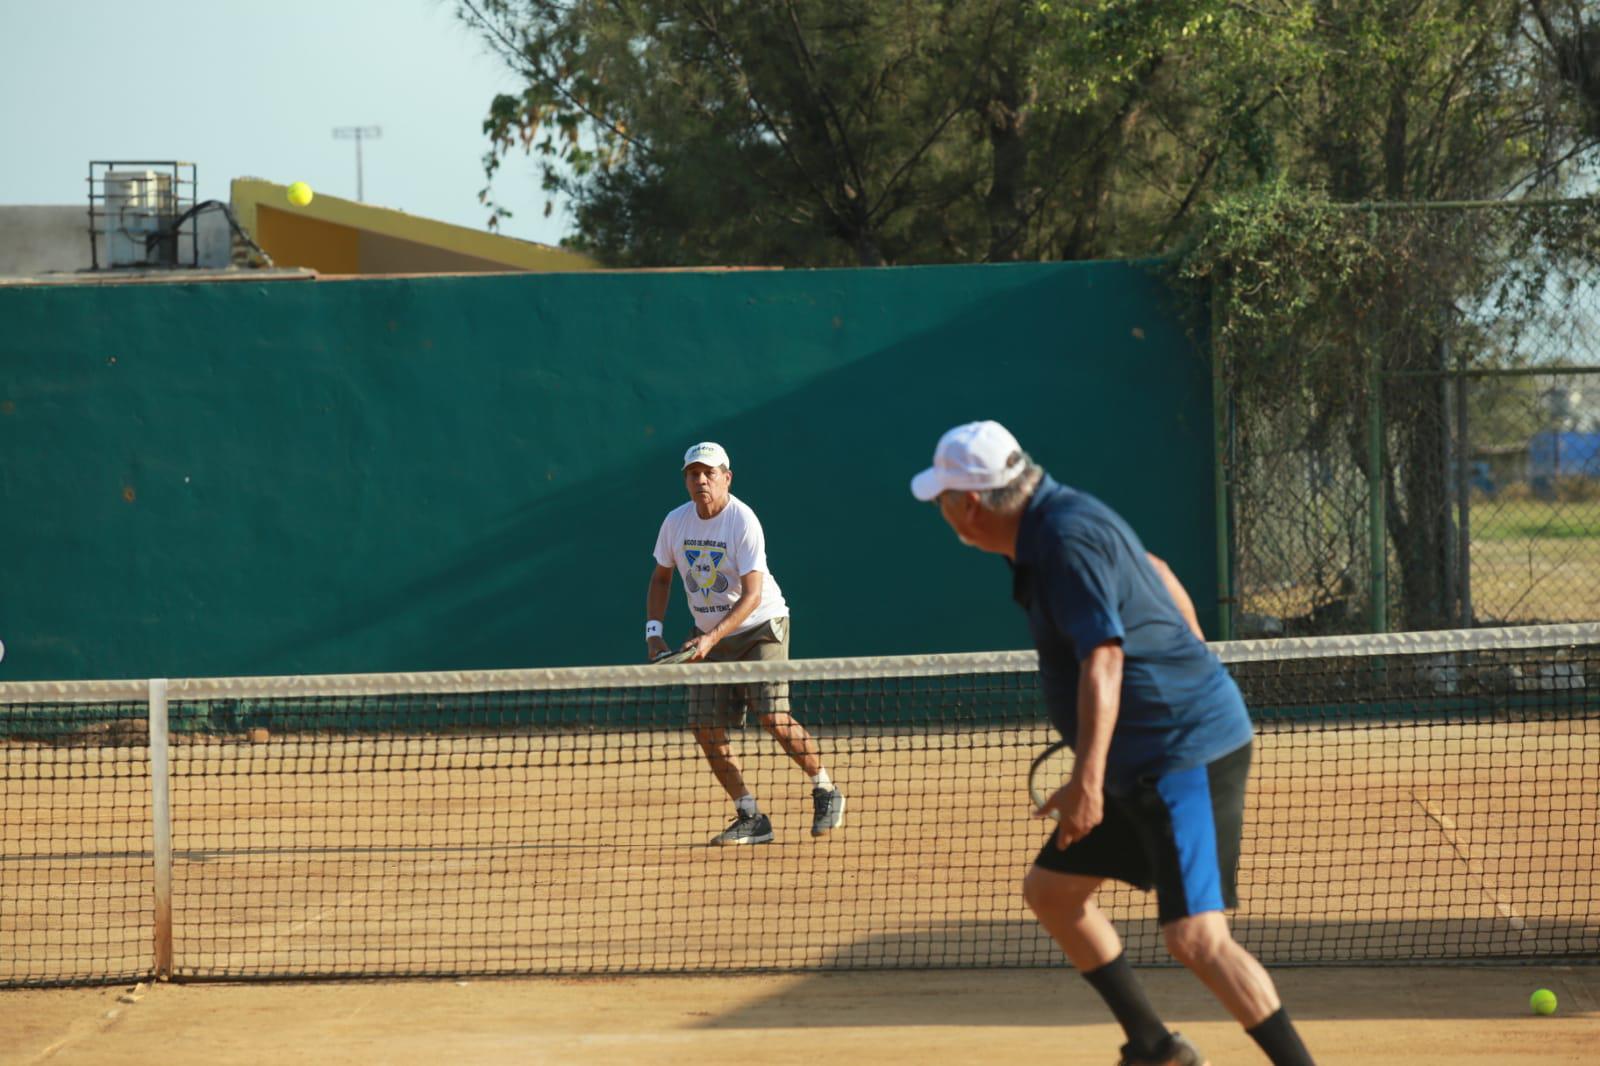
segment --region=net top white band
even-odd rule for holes
[[[174,679],[167,682],[168,699],[174,703],[212,699],[271,699],[480,693],[512,691],[645,688],[667,684],[713,684],[771,681],[843,682],[888,678],[907,679],[1035,671],[1038,664],[1036,653],[1029,650],[758,662],[552,668],[406,673]],[[1507,628],[1218,642],[1209,645],[1226,664],[1386,655],[1422,655],[1534,648],[1600,645],[1600,622]],[[0,704],[144,702],[149,698],[150,680],[0,682]]]

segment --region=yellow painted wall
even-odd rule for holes
[[[359,230],[260,204],[256,212],[255,239],[280,267],[303,267],[329,274],[356,274],[361,272],[360,247],[361,234]]]
[[[399,211],[318,194],[303,208],[288,203],[285,186],[257,179],[234,179],[231,195],[235,217],[280,267],[305,267],[327,274],[380,274],[478,272],[568,272],[598,269],[599,264],[588,257],[571,251],[414,216]]]
[[[360,272],[366,274],[487,272],[504,272],[519,269],[496,261],[393,236],[368,231],[360,234]]]

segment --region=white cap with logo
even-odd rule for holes
[[[684,469],[693,464],[699,463],[712,467],[727,467],[731,469],[731,464],[726,450],[719,444],[712,442],[702,442],[693,445],[685,453],[683,464]]]
[[[1009,483],[1025,469],[1020,446],[1012,434],[996,421],[977,421],[954,427],[943,435],[936,446],[932,466],[918,474],[911,480],[911,491],[916,498],[925,502],[934,500],[944,491],[953,489],[981,491],[1000,487]]]

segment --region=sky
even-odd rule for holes
[[[383,134],[362,146],[365,202],[482,230],[490,213],[476,199],[484,183],[481,158],[489,145],[480,128],[494,94],[519,90],[517,79],[455,15],[454,0],[326,0],[277,4],[240,0],[0,0],[0,185],[0,204],[87,204],[86,180],[90,160],[179,160],[196,164],[199,199],[227,200],[231,179],[251,175],[284,184],[305,180],[316,192],[356,199],[355,143],[333,138],[334,127],[379,126]],[[554,244],[570,229],[559,207],[546,219],[534,161],[518,153],[505,162],[495,182],[495,197],[515,213],[500,225],[505,235]]]

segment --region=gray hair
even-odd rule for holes
[[[1042,467],[1031,459],[1025,451],[1018,450],[1009,457],[1007,467],[1023,464],[1023,469],[1005,485],[978,492],[980,505],[990,512],[1008,516],[1020,513],[1038,486],[1044,474]]]

